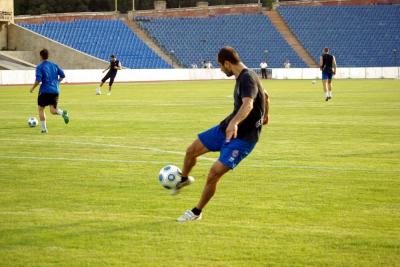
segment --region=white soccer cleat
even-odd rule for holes
[[[171,189],[171,195],[175,195],[179,193],[181,188],[182,188],[191,184],[194,183],[195,180],[194,177],[190,176],[189,175],[187,180],[183,182],[179,182],[176,184],[176,188]]]
[[[96,91],[96,95],[101,95],[101,91],[100,88],[97,88]]]
[[[186,210],[183,215],[178,218],[177,221],[178,222],[183,222],[190,221],[201,220],[202,216],[201,212],[200,215],[196,215],[190,210]]]

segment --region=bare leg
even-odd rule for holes
[[[328,79],[328,93],[330,97],[331,95],[332,91],[331,93],[332,89],[332,80]]]
[[[327,96],[327,85],[326,84],[327,80],[322,80],[323,88],[325,96]]]
[[[38,106],[38,110],[40,121],[46,121],[46,115],[45,117],[44,109],[45,107]]]
[[[50,111],[53,115],[57,115],[58,113],[57,112],[57,108],[56,108],[52,105],[50,105]]]
[[[210,151],[203,145],[199,139],[197,139],[187,148],[184,160],[183,170],[182,171],[182,175],[183,177],[187,177],[192,169],[195,165],[197,161],[197,157]]]
[[[213,196],[215,193],[217,184],[220,179],[224,174],[230,170],[229,168],[224,165],[219,161],[216,161],[210,169],[206,184],[205,185],[200,199],[197,205],[196,206],[197,209],[202,210]]]

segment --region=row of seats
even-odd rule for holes
[[[344,7],[336,6],[294,7],[279,7],[278,11],[289,26],[292,31],[318,63],[323,47],[329,47],[335,56],[339,66],[350,67],[399,66],[398,51],[400,51],[400,5],[386,5],[384,6],[348,6]]]
[[[210,60],[214,66],[218,66],[216,60],[216,56],[220,48],[227,45],[236,48],[243,62],[248,66],[254,68],[259,67],[260,62],[266,58],[270,67],[282,67],[284,62],[288,59],[291,63],[293,67],[306,67],[306,65],[285,41],[273,26],[268,17],[261,14],[253,14],[251,15],[225,15],[206,18],[156,18],[136,17],[135,19],[143,29],[147,31],[164,49],[175,56],[184,66],[189,67],[193,64],[201,65],[204,60]]]
[[[72,22],[46,22],[42,24],[20,24],[24,27],[64,44],[91,55],[108,61],[110,54],[116,54],[124,67],[137,69],[160,68],[171,68],[171,66],[156,54],[122,22],[118,20],[76,20]]]

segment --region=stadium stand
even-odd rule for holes
[[[371,5],[369,6],[317,6],[279,7],[278,11],[289,26],[292,31],[316,61],[318,61],[324,47],[330,47],[332,52],[336,57],[338,65],[344,67],[363,67],[392,66],[399,65],[399,61],[397,51],[400,51],[400,5]]]
[[[282,67],[285,60],[289,59],[293,67],[306,67],[306,65],[302,60],[292,49],[272,25],[268,17],[261,14],[247,14],[245,15],[223,15],[211,17],[193,18],[184,17],[178,18],[163,18],[135,17],[136,22],[145,30],[167,51],[174,54],[183,66],[189,67],[193,64],[199,65],[205,60],[211,60],[214,67],[218,66],[216,60],[216,55],[221,47],[228,45],[235,47],[238,51],[243,62],[249,67],[258,68],[261,61],[266,57],[270,67]],[[264,50],[268,50],[267,54]]]
[[[118,20],[76,20],[71,22],[46,22],[39,24],[33,24],[21,23],[20,25],[47,37],[91,55],[108,61],[110,54],[116,54],[121,61],[124,67],[130,68],[141,69],[170,68],[172,67],[156,54],[122,22]]]

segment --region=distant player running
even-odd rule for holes
[[[336,72],[336,61],[334,56],[329,54],[329,48],[325,47],[323,50],[323,53],[320,58],[320,68],[322,72],[322,80],[323,88],[325,95],[325,101],[331,100],[332,96],[332,79],[334,74],[335,76]]]
[[[241,61],[236,51],[231,47],[224,47],[219,51],[217,60],[222,71],[228,76],[234,75],[236,79],[236,84],[233,92],[234,102],[234,107],[233,112],[218,125],[207,130],[199,134],[197,139],[190,145],[186,151],[182,173],[182,180],[177,186],[177,190],[194,182],[194,178],[188,175],[195,165],[198,157],[210,151],[220,151],[219,159],[214,163],[209,172],[207,180],[200,199],[196,206],[191,210],[185,211],[183,215],[176,220],[179,222],[192,221],[201,219],[203,209],[215,193],[217,184],[222,176],[230,170],[235,168],[253,149],[258,141],[262,126],[268,123],[269,99],[268,95],[263,88],[259,79],[256,73],[248,69]]]
[[[58,101],[59,95],[59,84],[65,77],[64,71],[57,65],[52,62],[48,60],[49,54],[48,49],[44,49],[40,51],[40,56],[42,61],[36,68],[36,78],[35,82],[30,90],[31,94],[40,83],[41,83],[38,96],[38,110],[41,123],[41,133],[47,133],[48,131],[46,125],[46,118],[44,110],[46,106],[50,106],[50,112],[55,115],[61,115],[63,118],[66,125],[69,121],[69,116],[67,111],[57,108]]]
[[[109,90],[107,94],[107,95],[111,95],[112,86],[115,78],[117,74],[117,71],[122,69],[121,63],[120,62],[116,57],[115,55],[111,55],[110,58],[110,64],[108,68],[103,71],[103,73],[108,70],[109,70],[105,76],[103,78],[99,86],[96,90],[96,95],[100,95],[101,93],[101,88],[105,82],[109,79]]]

